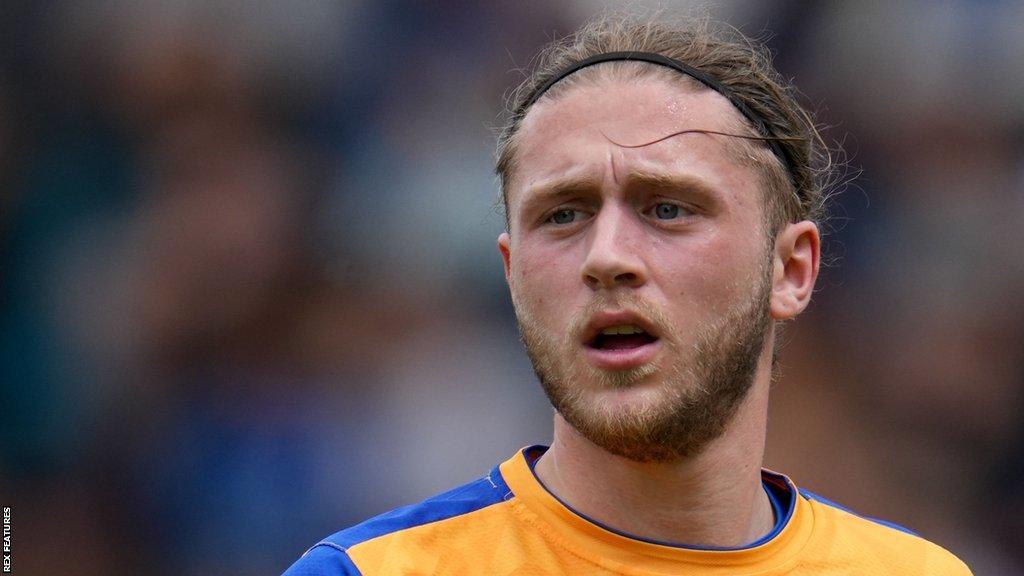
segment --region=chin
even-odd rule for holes
[[[652,365],[644,366],[625,370],[611,371],[595,369],[589,371],[588,378],[595,383],[594,388],[599,390],[630,391],[658,386],[664,379],[659,377],[658,368]]]
[[[627,378],[614,378],[615,382],[604,382],[581,394],[591,406],[591,410],[602,412],[608,417],[627,417],[631,414],[643,414],[658,410],[665,405],[674,394],[669,388],[669,384],[663,377],[659,379],[658,374],[645,373],[638,374],[627,382]]]

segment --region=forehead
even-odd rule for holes
[[[740,114],[725,97],[712,90],[653,77],[642,77],[637,79],[604,78],[593,82],[586,81],[539,100],[526,115],[516,137],[516,162],[509,188],[510,210],[516,197],[539,185],[566,178],[602,181],[616,176],[617,169],[697,177],[712,185],[732,190],[749,188],[756,180],[756,173],[745,163],[738,161],[736,138],[694,133],[665,137],[686,130],[705,130],[740,134],[746,131]]]

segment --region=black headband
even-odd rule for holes
[[[728,88],[708,74],[677,60],[655,53],[626,51],[597,54],[572,64],[555,74],[540,87],[523,106],[523,110],[529,109],[548,89],[567,76],[583,68],[609,61],[641,61],[659,65],[674,69],[693,78],[727,98],[735,108],[749,120],[776,156],[780,159],[792,178],[792,164],[787,153],[774,137],[763,120],[740,99],[734,96]]]

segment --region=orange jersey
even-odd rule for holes
[[[965,564],[945,549],[891,524],[864,518],[805,491],[799,491],[787,477],[764,470],[762,479],[776,510],[776,529],[750,546],[732,549],[701,548],[639,539],[604,526],[576,512],[548,492],[533,473],[532,464],[544,448],[538,446],[521,451],[479,480],[414,505],[398,509],[337,533],[313,546],[286,572],[285,576],[357,575],[370,576],[423,574],[448,575],[541,575],[545,574],[738,576],[755,575],[965,576],[972,574]]]

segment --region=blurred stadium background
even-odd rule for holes
[[[315,540],[360,519],[472,479],[522,446],[546,441],[551,413],[520,347],[494,241],[502,226],[490,156],[505,94],[540,43],[565,34],[604,5],[598,2],[368,1],[5,1],[0,16],[0,504],[13,507],[15,574],[278,574]],[[767,463],[804,485],[860,511],[907,525],[965,558],[978,574],[1024,574],[1024,117],[1024,3],[994,0],[930,2],[817,2],[718,2],[712,13],[769,42],[783,75],[793,78],[864,174],[835,201],[828,247],[833,259],[809,312],[788,329],[772,406]]]

